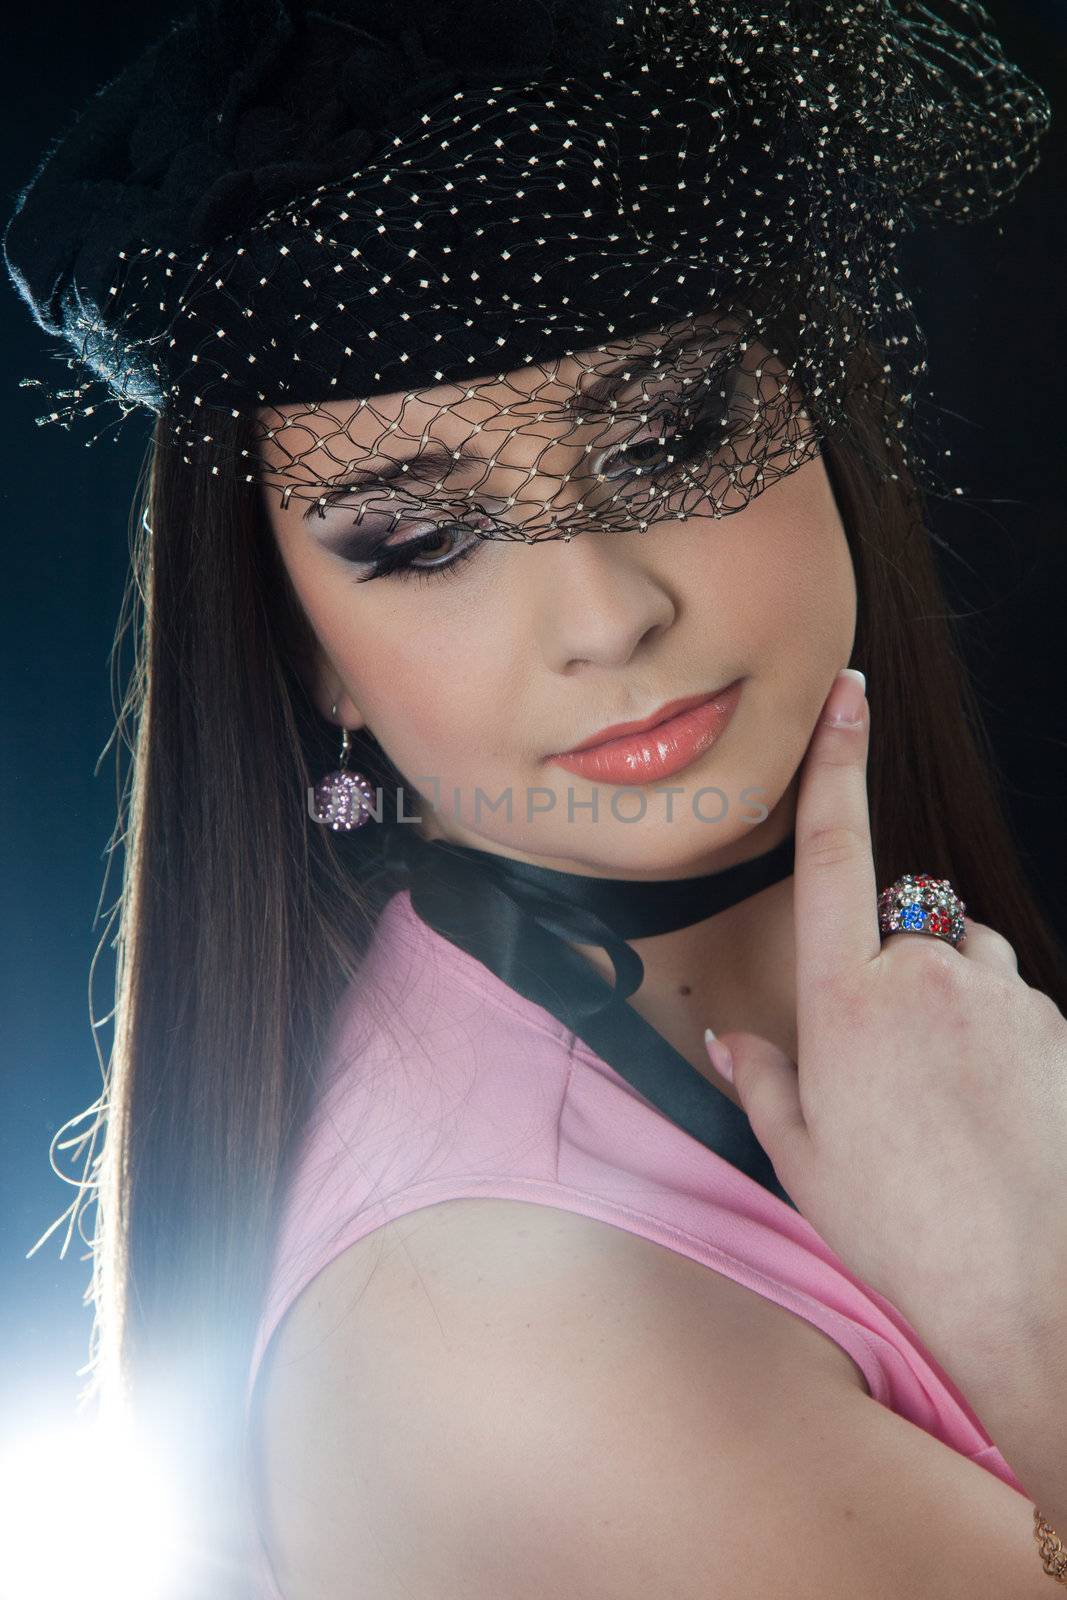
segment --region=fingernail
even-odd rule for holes
[[[838,673],[826,704],[825,719],[828,723],[838,726],[854,726],[862,723],[865,692],[865,675],[857,669],[845,668]]]
[[[704,1036],[706,1048],[712,1064],[721,1075],[732,1083],[732,1057],[728,1048],[722,1042],[717,1040],[715,1035],[710,1028],[706,1028]]]

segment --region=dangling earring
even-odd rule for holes
[[[341,768],[328,774],[315,786],[309,785],[307,793],[309,814],[315,821],[336,831],[351,831],[363,825],[374,812],[375,792],[364,775],[347,769],[350,741],[349,731],[346,726],[342,731]],[[332,708],[332,715],[336,718],[337,709],[336,702]],[[380,807],[380,790],[377,801]]]

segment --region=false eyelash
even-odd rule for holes
[[[394,559],[387,557],[379,558],[374,564],[371,571],[358,578],[356,582],[366,582],[381,577],[391,577],[424,579],[450,575],[465,559],[471,555],[482,541],[474,540],[448,560],[431,567],[419,567],[414,564],[412,553],[418,554],[419,550],[440,541],[443,530],[450,524],[443,524],[437,528],[420,537],[407,542],[403,547],[403,554]]]

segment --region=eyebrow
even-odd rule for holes
[[[441,444],[434,444],[412,456],[397,459],[380,469],[347,468],[343,475],[317,485],[323,492],[321,499],[313,500],[302,516],[306,521],[314,516],[321,502],[351,489],[364,489],[385,485],[403,476],[429,487],[445,474],[454,475],[464,472],[476,463],[485,464],[487,458],[470,451],[454,452]]]
[[[483,453],[464,449],[453,451],[438,442],[413,455],[393,460],[381,469],[347,468],[343,476],[316,485],[323,491],[322,499],[328,499],[350,489],[362,490],[384,486],[403,476],[427,486],[432,486],[441,476],[466,476],[472,466],[484,466],[489,458]],[[564,411],[586,417],[602,415],[613,396],[626,385],[662,369],[673,349],[663,348],[638,361],[624,362],[620,367],[600,377],[586,389],[572,395],[564,404]],[[322,502],[317,497],[302,515],[304,520],[310,520]]]

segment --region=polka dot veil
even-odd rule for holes
[[[968,0],[837,0],[764,7],[707,0],[408,2],[403,6],[214,3],[203,5],[97,96],[24,190],[4,240],[9,271],[42,328],[60,340],[68,381],[23,380],[47,396],[41,421],[88,428],[90,443],[145,409],[158,415],[157,446],[277,493],[283,506],[335,522],[369,578],[398,565],[450,563],[480,539],[569,538],[585,530],[641,531],[662,518],[725,517],[818,452],[827,436],[846,440],[889,475],[905,464],[932,493],[948,492],[935,419],[919,423],[926,364],[922,333],[898,272],[897,246],[908,229],[936,222],[962,224],[998,209],[1033,167],[1050,112],[1045,93],[1005,58],[983,7]]]

